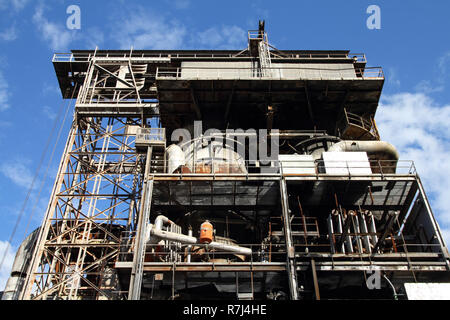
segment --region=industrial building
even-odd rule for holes
[[[68,54],[54,54],[53,63],[63,98],[76,100],[73,119],[43,224],[25,240],[18,253],[3,299],[64,300],[231,299],[247,300],[382,299],[409,299],[419,285],[440,289],[450,282],[450,256],[412,160],[402,160],[394,145],[382,140],[374,119],[385,79],[381,67],[366,67],[366,56],[344,50],[279,50],[269,44],[263,21],[257,30],[248,32],[248,47],[241,50],[75,50]]]

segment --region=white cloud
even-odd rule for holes
[[[42,90],[43,95],[45,96],[51,94],[55,94],[59,97],[61,96],[61,92],[59,86],[54,84],[51,84],[47,82],[44,82]]]
[[[6,252],[5,260],[4,261],[2,267],[1,265],[0,274],[0,291],[3,291],[5,287],[7,281],[9,277],[14,260],[15,256],[14,248],[11,247],[7,241],[0,241],[0,262],[2,261],[5,253]]]
[[[426,93],[442,92],[444,90],[444,86],[442,84],[440,85],[434,85],[428,80],[422,80],[415,86],[415,90],[419,92]]]
[[[40,32],[43,39],[49,43],[51,49],[55,51],[60,50],[66,50],[71,42],[72,42],[76,39],[77,35],[75,30],[67,30],[65,24],[59,24],[49,21],[44,15],[44,6],[38,6],[34,15],[33,16],[33,21],[37,27]]]
[[[111,33],[111,38],[118,43],[121,49],[130,49],[132,45],[136,49],[173,49],[182,47],[183,39],[186,34],[186,29],[173,19],[167,20],[164,16],[147,12],[142,8],[126,16],[122,16],[114,23],[115,28]]]
[[[43,109],[43,113],[51,120],[52,120],[56,119],[57,113],[52,110],[53,109],[48,106],[44,106]]]
[[[8,178],[14,183],[20,187],[29,188],[31,184],[33,179],[33,175],[29,168],[29,161],[21,160],[17,161],[4,162],[0,164],[0,173],[1,173]]]
[[[188,0],[175,0],[174,3],[175,7],[178,9],[185,9],[189,7],[190,3],[190,1]]]
[[[445,74],[447,70],[448,65],[450,61],[450,51],[444,54],[438,59],[438,63],[439,69],[443,75],[444,74]]]
[[[392,68],[392,67],[388,69],[388,74],[387,76],[388,82],[396,86],[400,86],[401,83],[399,78],[398,77],[396,68]]]
[[[221,49],[242,49],[246,47],[247,36],[247,32],[238,26],[232,25],[213,26],[203,31],[197,31],[188,28],[173,17],[148,10],[142,7],[135,7],[131,10],[122,12],[110,19],[114,21],[114,28],[108,33],[108,38],[117,43],[121,49],[129,49],[132,47],[137,50],[142,49],[185,49],[187,48],[196,49],[200,47],[206,49],[210,48]],[[186,6],[190,3],[187,1],[180,1],[177,5]]]
[[[172,6],[176,8],[174,9],[178,9],[181,10],[186,9],[190,6],[191,2],[190,0],[164,0],[164,1],[168,6]]]
[[[10,8],[10,7],[13,8],[16,12],[21,10],[26,6],[29,1],[30,0],[0,0],[0,10],[2,10]]]
[[[14,8],[18,11],[23,9],[25,7],[29,0],[12,0],[12,4]]]
[[[12,126],[12,123],[9,121],[0,120],[0,128],[8,128]]]
[[[12,26],[7,29],[1,32],[0,33],[0,40],[7,41],[12,41],[16,39],[17,39],[18,35],[17,36],[17,31],[15,26]]]
[[[450,204],[450,104],[442,105],[437,103],[425,93],[399,93],[382,97],[376,118],[382,139],[390,142],[397,147],[400,153],[400,158],[404,160],[413,160],[417,170],[424,184],[426,192],[431,200],[433,210],[446,237],[446,242],[450,244],[450,214],[449,210]]]
[[[259,0],[255,2],[254,2],[251,4],[252,10],[255,14],[258,19],[267,19],[269,18],[269,10],[266,8],[267,4],[268,3],[264,3],[264,1]],[[253,21],[252,25],[254,25],[257,20],[257,19],[253,19]]]
[[[2,72],[0,70],[0,111],[4,111],[8,109],[9,109],[10,106],[8,102],[9,98],[8,84],[5,79]]]
[[[102,47],[104,42],[104,35],[103,31],[99,28],[95,27],[87,28],[87,32],[88,33],[84,34],[85,44],[88,48]]]
[[[213,27],[201,32],[197,33],[195,42],[204,47],[205,48],[230,49],[241,49],[245,47],[247,38],[247,32],[241,28],[237,26],[233,25],[233,26],[222,25],[221,27]]]

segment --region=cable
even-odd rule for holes
[[[48,139],[45,147],[43,151],[37,168],[28,191],[25,199],[23,203],[11,235],[8,241],[6,249],[1,262],[0,265],[0,270],[3,266],[3,264],[8,250],[11,242],[14,237],[21,219],[24,212],[24,210],[29,199],[34,186],[34,184],[39,174],[40,169],[44,160],[46,152],[51,140],[51,135],[52,135],[56,125],[56,118],[51,133]]]
[[[394,286],[392,283],[384,273],[383,276],[390,286],[391,286],[393,293],[394,300],[398,300],[398,295]]]
[[[54,156],[56,149],[57,146],[61,136],[62,131],[64,127],[66,119],[72,103],[71,102],[73,101],[69,101],[63,118],[62,123],[57,135],[56,140],[53,147],[52,152],[50,156],[46,170],[43,177],[37,197],[34,205],[31,212],[27,225],[25,229],[24,236],[26,236],[28,231],[29,226],[30,224],[36,208],[39,201],[40,195],[42,191],[45,184],[45,181],[48,175],[48,172]],[[55,125],[50,136],[52,136],[54,130],[56,126],[56,122]],[[58,121],[61,114],[60,112],[57,119]],[[76,90],[76,86],[75,84],[75,89],[73,90]],[[73,94],[72,97],[73,99]],[[62,107],[61,110],[62,112]]]
[[[23,203],[11,235],[8,242],[0,264],[0,270],[2,269],[8,251],[10,247],[16,233],[17,229],[19,225],[32,191],[37,178],[38,177],[48,149],[52,140],[52,137],[61,116],[63,109],[64,102],[62,102],[59,112],[57,116],[54,121],[51,131],[44,148],[37,168],[31,184],[29,188],[25,199]],[[40,195],[43,189],[48,172],[58,143],[67,117],[68,111],[72,105],[72,101],[77,84],[76,84],[74,89],[72,93],[72,97],[67,106],[63,121],[58,133],[56,141],[54,144],[52,152],[42,181],[40,187],[36,201],[33,207],[25,229],[25,239],[30,224],[39,200]],[[21,273],[24,273],[25,262],[22,266]],[[17,290],[17,282],[15,290]]]

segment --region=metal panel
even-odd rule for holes
[[[346,80],[357,79],[353,64],[331,63],[273,63],[270,68],[267,68],[263,76],[275,79],[281,79],[286,80],[290,79],[321,80],[325,79],[332,80]],[[181,63],[181,79],[249,79],[262,76],[251,62],[204,62],[186,61]]]
[[[298,63],[272,63],[272,74],[274,78],[289,79],[306,79],[308,80],[319,79],[339,80],[344,79],[357,79],[355,70],[352,64],[323,63],[306,63],[302,64]]]
[[[405,283],[404,285],[407,296],[409,300],[450,300],[450,283]]]
[[[210,62],[212,61],[205,62],[198,62],[184,61],[181,65],[181,79],[233,79],[252,78],[253,71],[251,62]]]
[[[323,152],[323,158],[325,166],[325,170],[327,174],[346,175],[350,174],[353,175],[361,175],[372,174],[371,168],[368,159],[366,152]]]
[[[311,155],[301,155],[296,154],[292,155],[279,155],[279,160],[282,167],[282,174],[316,174],[314,159]]]

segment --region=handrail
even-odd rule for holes
[[[74,58],[72,53],[56,53],[53,55],[52,62],[70,62],[74,61]]]
[[[165,142],[165,128],[140,128],[137,134],[136,135],[136,140],[143,141],[150,141],[148,142],[154,141],[158,141]]]
[[[345,107],[344,110],[345,125],[353,125],[358,126],[364,129],[368,132],[372,134],[375,138],[379,139],[380,137],[374,120],[372,116],[370,119],[366,119],[363,117],[353,113],[348,112]]]
[[[180,79],[188,79],[215,78],[220,79],[224,77],[232,77],[238,79],[257,79],[261,78],[280,79],[294,78],[302,79],[301,71],[317,71],[319,75],[309,77],[316,79],[330,78],[330,74],[342,79],[384,79],[384,74],[381,67],[358,68],[356,69],[352,67],[348,68],[325,69],[321,68],[314,68],[306,67],[276,67],[264,68],[264,73],[257,69],[249,67],[245,68],[227,67],[166,67],[159,67],[156,72],[156,78],[163,79],[171,78]],[[287,74],[283,73],[284,70],[298,71],[298,74]],[[347,74],[341,72],[347,70]],[[183,75],[183,70],[186,73]],[[265,74],[271,74],[268,76]]]
[[[365,54],[361,53],[288,53],[281,51],[284,55],[284,56],[275,55],[272,59],[312,59],[310,60],[319,59],[346,59],[344,60],[352,59],[356,62],[362,63],[366,62]],[[196,58],[200,59],[205,58],[229,58],[242,59],[243,56],[236,57],[234,53],[202,53],[160,53],[159,54],[145,53],[140,54],[134,53],[131,54],[131,58],[173,58],[177,59],[188,58]],[[80,62],[88,62],[92,56],[91,54],[55,53],[54,54],[51,62],[71,62],[75,61]],[[130,58],[129,54],[117,54],[105,53],[107,54],[97,53],[95,57],[106,58]]]
[[[439,255],[439,251],[431,252],[435,248],[439,249],[440,244],[428,243],[402,243],[396,242],[397,252],[384,252],[372,253],[346,252],[334,253],[332,257],[356,257],[362,261],[369,262],[373,259],[378,257],[389,256],[394,258],[407,260],[408,247],[412,247],[416,249],[415,253],[415,259],[427,258],[427,256],[421,256],[421,254],[435,253]],[[226,262],[228,266],[234,265],[251,264],[249,260],[259,256],[258,260],[251,263],[283,263],[282,259],[286,253],[286,244],[282,242],[278,243],[237,243],[238,245],[250,248],[252,252],[251,256],[248,261],[242,261]],[[330,258],[331,250],[327,251],[330,247],[330,244],[325,242],[328,236],[328,232],[316,230],[318,234],[309,233],[322,241],[315,243],[295,243],[295,254],[299,255],[315,253]],[[167,245],[145,243],[146,256],[153,259],[147,262],[145,262],[153,265],[169,263],[171,251]],[[131,262],[133,259],[133,248],[132,244],[135,238],[135,231],[125,231],[120,234],[119,248],[116,262]],[[217,257],[233,254],[236,254],[233,251],[222,250],[209,253]],[[214,262],[197,261],[188,263],[191,267],[202,266],[214,264]],[[381,232],[356,233],[352,232],[347,235],[354,236],[375,235],[380,236]],[[208,244],[196,243],[194,247],[208,249]],[[186,252],[181,250],[176,252],[182,257],[186,258]],[[174,263],[184,264],[188,262],[182,260]],[[267,249],[270,245],[277,250],[273,250]],[[304,251],[305,246],[309,248],[308,253]],[[271,260],[267,261],[268,255],[272,256]],[[334,232],[338,236],[343,233]],[[278,217],[270,217],[271,220]],[[282,222],[278,227],[282,228]]]
[[[319,160],[314,161],[302,160],[272,160],[265,166],[257,160],[240,160],[234,163],[225,159],[210,157],[211,158],[194,159],[190,159],[189,166],[185,165],[183,170],[172,172],[174,173],[165,173],[163,168],[168,168],[168,162],[171,160],[161,160],[159,164],[155,164],[152,168],[157,169],[159,175],[164,175],[175,176],[180,175],[187,176],[196,175],[245,176],[257,176],[266,175],[315,177],[322,176],[341,176],[356,177],[396,175],[400,176],[405,175],[418,175],[413,160],[371,160],[365,161],[333,160],[329,161]],[[238,170],[242,162],[245,167],[246,171]],[[261,168],[261,172],[254,172],[254,168]]]

